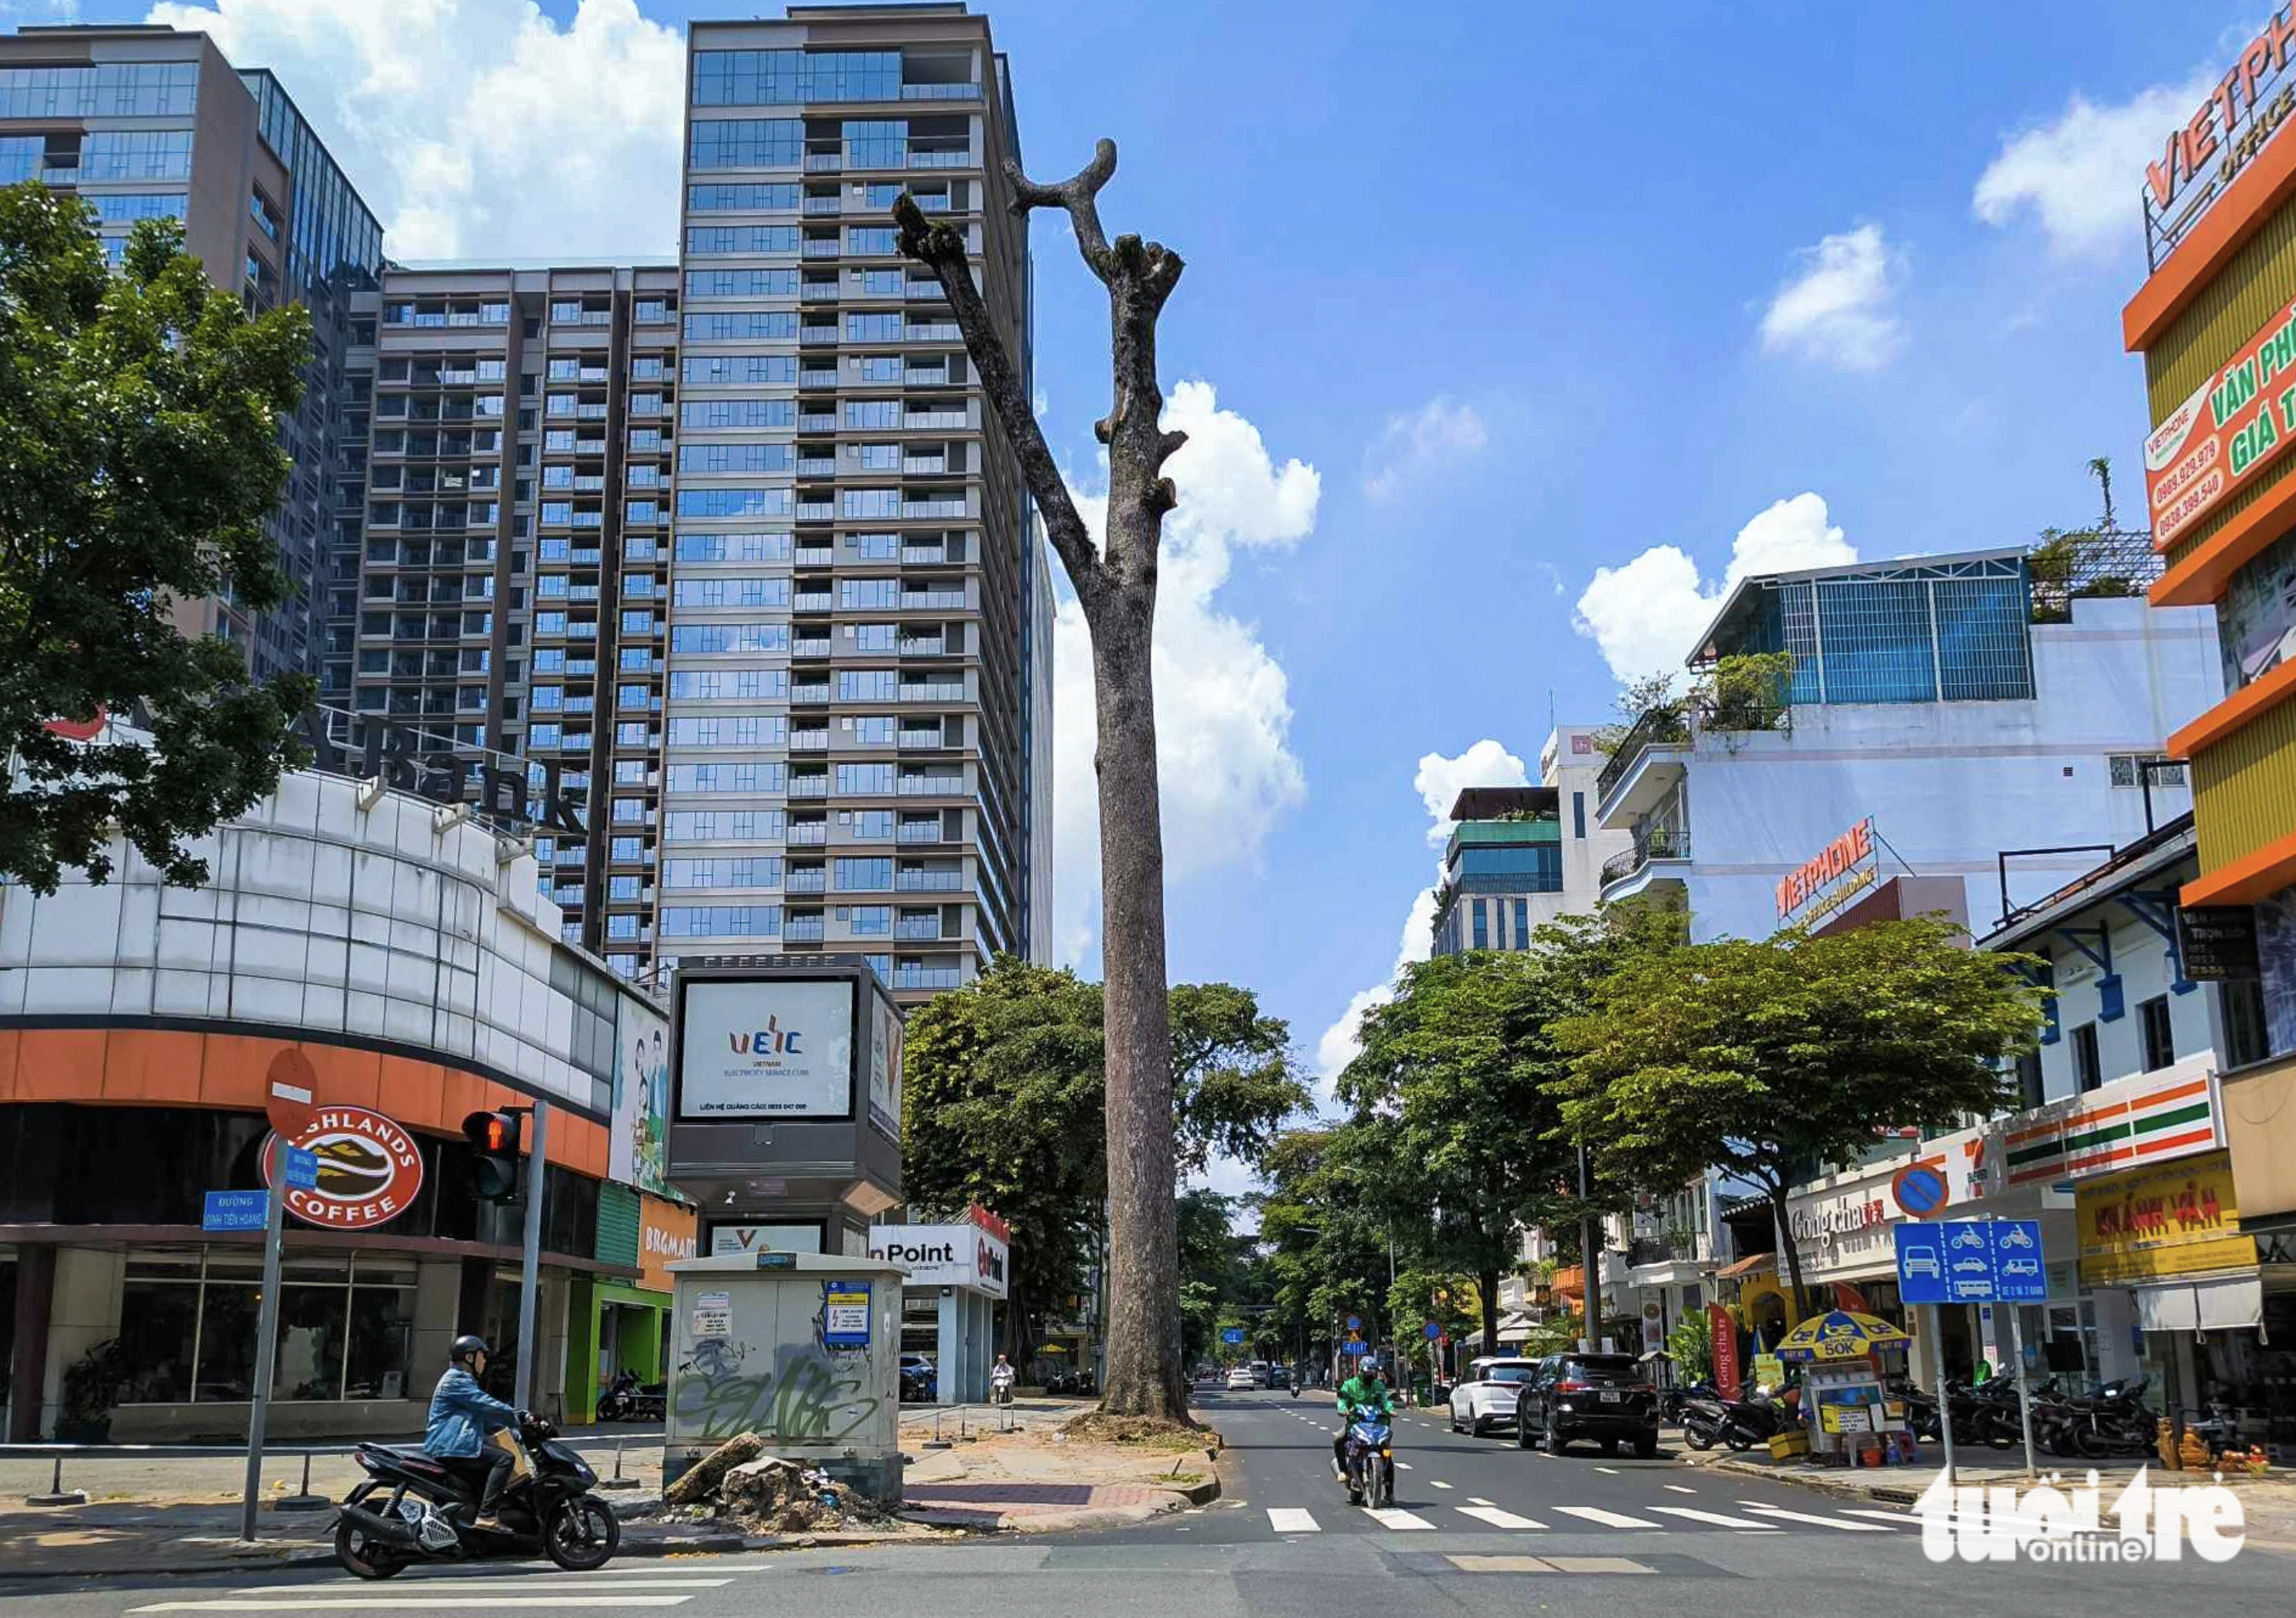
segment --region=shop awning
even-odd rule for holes
[[[2147,1332],[2181,1332],[2253,1328],[2261,1323],[2263,1289],[2257,1271],[2226,1276],[2169,1281],[2132,1288],[2141,1329]]]
[[[1526,1341],[1531,1334],[1535,1322],[1527,1315],[1520,1313],[1510,1313],[1503,1316],[1497,1324],[1496,1339],[1500,1343]]]
[[[1766,1253],[1749,1256],[1721,1268],[1715,1272],[1715,1280],[1721,1280],[1740,1278],[1765,1269],[1775,1269],[1777,1261],[1777,1254]]]

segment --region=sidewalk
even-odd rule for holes
[[[1049,1532],[1124,1524],[1214,1498],[1220,1489],[1217,1468],[1201,1444],[1135,1446],[1066,1441],[1056,1429],[1090,1405],[1090,1400],[1024,1400],[1007,1409],[908,1407],[899,1429],[906,1466],[904,1525],[889,1531],[746,1537],[719,1524],[642,1520],[659,1505],[661,1449],[659,1429],[586,1430],[570,1436],[603,1476],[612,1474],[615,1439],[625,1440],[621,1473],[638,1487],[609,1494],[626,1521],[622,1553],[625,1557],[766,1549],[798,1545],[939,1538],[932,1530]],[[24,1499],[50,1489],[53,1462],[0,1460],[0,1578],[202,1572],[332,1559],[332,1511],[281,1512],[272,1503],[300,1486],[302,1457],[268,1459],[258,1542],[238,1541],[242,1456],[157,1457],[94,1450],[65,1461],[64,1486],[88,1493],[86,1506],[34,1508]],[[310,1491],[332,1501],[364,1476],[349,1455],[311,1458]]]

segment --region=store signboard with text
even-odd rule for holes
[[[2218,1152],[2162,1167],[2144,1169],[2080,1187],[2075,1200],[2081,1280],[2091,1286],[2141,1282],[2161,1277],[2253,1267],[2258,1261],[2256,1239],[2242,1233],[2228,1153]]]
[[[760,1118],[840,1119],[852,1115],[854,989],[849,981],[788,979],[695,983],[685,990],[677,1086],[678,1118],[683,1121]]]
[[[2276,308],[2265,325],[2157,426],[2145,442],[2146,489],[2156,550],[2168,550],[2183,532],[2277,456],[2296,434],[2296,304]]]

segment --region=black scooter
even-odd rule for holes
[[[666,1392],[663,1385],[642,1386],[636,1372],[626,1369],[619,1373],[597,1403],[596,1417],[600,1423],[626,1420],[663,1420],[666,1415]]]
[[[586,1572],[603,1566],[619,1549],[619,1523],[608,1501],[592,1491],[597,1475],[545,1421],[521,1412],[514,1440],[506,1431],[488,1441],[507,1443],[522,1463],[498,1499],[499,1532],[473,1528],[480,1486],[419,1449],[360,1443],[356,1458],[369,1476],[353,1488],[338,1509],[334,1535],[335,1557],[346,1571],[361,1579],[387,1580],[414,1563],[542,1554],[566,1571]]]
[[[1734,1451],[1744,1451],[1786,1429],[1792,1414],[1784,1404],[1760,1396],[1747,1400],[1710,1399],[1694,1401],[1686,1406],[1681,1421],[1685,1441],[1694,1450],[1708,1450],[1718,1441]]]

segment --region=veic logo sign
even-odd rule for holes
[[[365,1107],[340,1105],[316,1109],[308,1124],[289,1144],[313,1152],[319,1159],[318,1185],[314,1188],[283,1187],[276,1162],[281,1154],[275,1149],[265,1152],[265,1175],[288,1210],[308,1224],[335,1229],[364,1229],[384,1224],[406,1211],[419,1191],[424,1176],[420,1147],[411,1135],[393,1121]]]
[[[769,1015],[765,1029],[748,1032],[728,1032],[729,1044],[734,1054],[764,1056],[800,1055],[803,1054],[800,1042],[803,1031],[796,1029],[782,1030],[776,1015]]]

